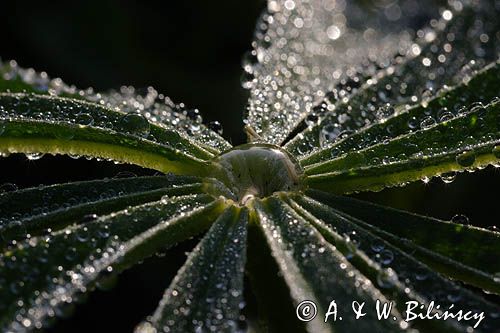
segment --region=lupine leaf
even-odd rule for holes
[[[180,270],[161,300],[160,304],[151,319],[137,327],[136,332],[150,332],[153,327],[160,331],[166,328],[171,332],[195,332],[200,331],[233,332],[237,330],[243,299],[243,276],[245,263],[248,215],[247,210],[231,206],[221,215],[191,254],[185,264]]]
[[[263,201],[254,203],[262,233],[264,234],[271,253],[279,266],[281,274],[288,285],[295,307],[305,300],[313,301],[317,307],[317,319],[307,322],[307,330],[313,332],[328,332],[332,330],[352,330],[354,326],[358,331],[371,330],[382,332],[395,329],[401,321],[401,316],[394,308],[391,315],[400,319],[396,321],[378,321],[374,312],[366,312],[365,321],[356,321],[353,316],[345,315],[335,321],[331,318],[325,324],[324,319],[331,301],[335,300],[338,304],[349,304],[354,300],[361,302],[366,302],[366,307],[374,309],[376,300],[387,301],[385,297],[356,269],[347,260],[340,252],[323,238],[306,220],[284,204],[281,200],[274,197],[270,197]]]
[[[309,175],[306,181],[311,187],[334,193],[346,193],[367,190],[377,191],[389,186],[403,185],[408,182],[432,177],[449,172],[467,170],[472,170],[476,168],[498,163],[498,157],[497,146],[500,142],[500,101],[496,99],[488,105],[471,109],[463,115],[427,128],[391,140],[387,143],[381,143],[365,149],[350,153],[333,160],[312,165],[305,169],[305,173]]]
[[[454,278],[459,279],[484,289],[500,294],[500,264],[497,257],[500,252],[500,233],[472,226],[458,224],[388,208],[350,198],[336,196],[317,191],[308,191],[310,196],[338,210],[363,221],[384,238],[397,241],[398,245],[410,250],[420,260],[437,270]]]
[[[277,332],[284,331],[292,333],[300,333],[305,331],[305,322],[301,321],[295,316],[289,314],[294,314],[296,304],[291,296],[289,287],[283,279],[278,264],[270,254],[269,246],[267,244],[266,236],[262,233],[257,214],[254,209],[250,209],[250,223],[248,227],[248,251],[246,271],[252,294],[256,297],[256,314],[251,327],[254,331],[273,332]],[[280,308],[280,312],[275,310]]]
[[[460,285],[440,275],[424,261],[419,261],[419,257],[410,249],[400,248],[384,235],[378,233],[366,223],[351,216],[340,213],[335,209],[323,204],[308,197],[292,196],[297,201],[295,208],[314,216],[313,223],[323,235],[345,254],[352,264],[375,283],[389,299],[395,301],[395,306],[404,310],[407,300],[415,300],[422,304],[429,304],[432,300],[445,309],[452,305],[468,310],[479,309],[485,312],[485,319],[480,325],[479,330],[487,331],[498,325],[499,320],[497,315],[500,311],[498,306],[488,302]],[[419,328],[443,331],[449,331],[452,327],[445,328],[448,323],[463,331],[467,329],[471,322],[462,323],[451,321],[446,323],[418,321],[414,324]]]
[[[475,75],[471,79],[456,87],[437,96],[424,104],[419,104],[407,110],[402,110],[390,117],[354,133],[344,139],[340,139],[329,146],[301,159],[301,165],[306,166],[328,160],[349,152],[360,150],[405,134],[430,126],[434,123],[447,121],[469,110],[471,105],[478,109],[484,103],[488,103],[500,94],[498,83],[500,79],[500,62],[491,64]]]
[[[108,179],[92,181],[87,181],[31,188],[0,194],[0,228],[1,242],[23,239],[28,234],[32,236],[40,234],[49,229],[53,231],[73,223],[78,222],[86,215],[89,220],[100,215],[117,211],[130,206],[158,200],[165,195],[176,195],[200,193],[204,186],[201,179],[194,177],[168,175],[170,176],[141,177],[122,179]]]
[[[116,161],[131,163],[165,172],[172,171],[183,174],[196,172],[200,176],[207,170],[205,160],[210,159],[213,155],[173,129],[149,123],[147,119],[138,114],[125,114],[91,103],[55,97],[21,94],[0,94],[0,119],[1,123],[0,150],[4,154],[20,152],[25,153],[44,153],[81,155],[111,159]]]
[[[500,309],[473,286],[500,295],[499,233],[432,219],[318,191],[343,194],[400,185],[420,179],[500,164],[499,34],[498,1],[378,1],[271,0],[258,23],[250,57],[244,59],[244,87],[251,90],[245,127],[253,148],[258,141],[259,154],[245,154],[248,145],[226,160],[231,144],[222,138],[220,124],[204,125],[199,111],[174,102],[150,87],[143,90],[123,85],[119,90],[96,94],[92,89],[82,90],[32,70],[19,68],[15,62],[0,63],[0,154],[65,154],[111,160],[194,177],[166,176],[70,183],[0,194],[0,332],[39,330],[96,286],[104,286],[123,270],[212,226],[170,285],[155,313],[138,326],[137,332],[240,331],[244,268],[257,300],[257,324],[254,328],[251,305],[248,330],[287,332],[392,332],[406,329],[435,332],[472,331],[472,321],[404,320],[405,302],[412,300],[427,306],[437,302],[444,310],[451,306],[476,313],[484,311],[486,318],[475,331],[494,332],[500,325]],[[295,307],[302,301],[315,301],[319,313],[313,321],[299,321]],[[388,320],[377,319],[375,302],[396,302]],[[366,316],[356,321],[349,308],[352,301],[365,302]],[[331,301],[337,301],[341,318],[324,320]],[[281,158],[274,160],[261,149],[279,150]]]
[[[74,226],[43,237],[34,237],[9,248],[0,256],[0,277],[1,281],[0,326],[4,330],[29,329],[38,328],[44,325],[49,317],[53,317],[67,303],[71,303],[98,283],[162,249],[169,247],[204,230],[220,213],[226,204],[221,200],[214,201],[211,197],[204,195],[166,198],[161,201],[131,208],[108,215],[86,224]]]

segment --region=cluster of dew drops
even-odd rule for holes
[[[277,0],[268,2],[268,10],[258,22],[253,49],[244,59],[242,85],[250,91],[247,120],[266,141],[282,143],[290,132],[302,121],[306,129],[296,137],[299,143],[294,151],[298,156],[305,156],[320,148],[325,148],[365,127],[378,122],[383,123],[390,117],[419,103],[424,106],[435,97],[449,90],[449,85],[466,84],[479,70],[489,63],[497,60],[500,49],[500,31],[495,23],[499,4],[492,1],[463,1],[451,0],[440,2],[416,1],[375,1],[371,17],[356,1],[309,1]],[[484,107],[482,101],[469,105],[458,104],[449,109],[445,107],[435,114],[426,114],[408,121],[410,131],[430,128],[435,125]],[[474,153],[457,156],[457,163],[465,167],[474,162]],[[475,16],[471,23],[453,19],[471,8]],[[456,175],[452,172],[439,177],[446,183],[453,181]],[[388,140],[384,137],[368,139],[364,144],[372,144]],[[364,96],[352,99],[354,94],[365,89]],[[332,150],[332,158],[338,157],[342,152]],[[494,149],[495,156],[500,156],[500,149]],[[429,22],[425,27],[414,22]],[[498,98],[484,102],[498,103]]]
[[[219,149],[226,149],[226,142],[220,137],[223,131],[220,122],[214,121],[205,124],[199,110],[194,108],[189,108],[183,103],[174,103],[169,97],[162,94],[152,87],[138,89],[131,86],[123,86],[118,90],[114,90],[104,93],[95,92],[93,88],[79,89],[74,86],[68,85],[58,78],[52,79],[44,72],[38,72],[31,68],[25,69],[21,67],[13,60],[4,62],[0,61],[0,74],[4,80],[26,84],[37,93],[47,94],[53,96],[69,97],[92,102],[104,107],[124,113],[122,118],[115,122],[100,118],[96,119],[91,114],[83,112],[68,117],[68,121],[84,126],[91,126],[117,130],[132,135],[149,140],[156,141],[151,132],[151,124],[171,128],[184,133],[188,136],[201,143]],[[29,115],[39,119],[50,120],[50,112],[39,112],[39,114]],[[0,117],[9,118],[9,110],[0,110]],[[42,154],[27,154],[28,159],[39,159]],[[5,124],[0,123],[0,135],[5,129]]]
[[[281,0],[268,2],[268,12],[264,13],[258,23],[252,50],[245,58],[243,64],[245,71],[243,78],[243,86],[250,90],[250,99],[248,107],[248,124],[256,127],[257,132],[273,142],[278,143],[284,139],[283,128],[291,130],[296,123],[312,110],[325,96],[328,91],[334,91],[338,98],[345,98],[355,88],[382,68],[388,67],[396,54],[403,56],[411,55],[420,49],[419,44],[414,43],[415,32],[408,28],[414,21],[425,20],[433,16],[433,10],[437,11],[436,5],[428,1],[403,1],[397,2],[375,1],[375,7],[368,10],[355,1],[303,1]],[[432,38],[431,28],[419,30],[419,41]]]
[[[268,2],[268,10],[259,21],[253,51],[244,59],[244,71],[243,86],[250,90],[247,123],[255,127],[258,133],[270,142],[279,143],[298,121],[305,118],[308,126],[316,126],[323,117],[322,113],[333,112],[338,101],[344,100],[367,79],[383,68],[390,71],[395,50],[402,56],[422,57],[421,65],[424,69],[435,63],[445,63],[453,49],[451,41],[444,43],[444,50],[436,50],[434,57],[423,55],[421,45],[413,42],[412,35],[409,31],[403,30],[396,34],[387,34],[379,24],[380,20],[394,26],[406,24],[405,17],[408,12],[415,11],[426,17],[425,8],[429,1],[386,2],[376,20],[366,22],[367,27],[361,30],[353,28],[347,24],[348,17],[362,10],[346,0],[300,2],[291,0],[273,0]],[[38,73],[31,69],[21,69],[14,60],[4,63],[0,62],[0,74],[6,80],[18,80],[27,83],[38,91],[57,96],[72,95],[123,112],[120,126],[138,137],[150,138],[150,122],[159,123],[179,129],[201,141],[216,148],[222,144],[206,131],[199,111],[174,102],[151,87],[141,91],[131,87],[123,87],[118,91],[102,94],[95,92],[91,89],[81,90],[65,84],[59,79],[50,79],[46,73]],[[388,95],[396,89],[390,85],[384,91],[378,92],[376,101],[360,112],[360,117],[351,121],[358,127],[366,125],[366,119],[382,121],[395,112],[390,103],[399,100]],[[326,124],[321,130],[318,139],[322,147],[350,133],[341,125],[350,122],[349,113],[334,114],[336,122]],[[455,72],[454,79],[465,80],[473,74],[477,64],[483,65],[482,61],[464,61]],[[386,267],[394,261],[394,254],[379,244],[372,244],[371,248],[379,262]],[[409,102],[415,103],[435,95],[436,86],[431,79],[418,87],[425,89],[420,97],[409,93]],[[74,118],[79,125],[90,126],[98,121],[88,114],[83,113]],[[435,36],[433,29],[416,31],[422,43],[434,41]],[[378,283],[382,286],[397,278],[391,268],[378,277]],[[433,21],[436,28],[453,17],[453,12],[444,9],[441,19]],[[426,117],[417,124],[408,125],[423,128],[433,126],[437,119]],[[456,223],[469,224],[468,217],[456,214],[451,220]],[[220,135],[223,131],[219,122],[213,122],[207,126]],[[315,31],[315,37],[308,42],[304,41],[304,30]],[[0,185],[0,193],[18,189],[12,184]],[[480,41],[487,41],[498,36],[491,36],[479,31]],[[356,247],[356,233],[352,232],[345,238]],[[443,112],[438,121],[447,121],[455,115]],[[449,5],[459,12],[461,1],[449,1]],[[447,183],[455,178],[454,173],[440,176]],[[40,154],[28,154],[29,159],[41,158]],[[428,71],[428,76],[437,76],[439,72]],[[401,89],[408,90],[404,83],[398,87],[402,96]],[[417,272],[417,279],[426,279]],[[0,122],[0,136],[4,125]],[[366,17],[362,16],[357,20],[364,21]]]

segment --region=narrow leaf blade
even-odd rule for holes
[[[348,136],[335,142],[323,149],[319,150],[308,156],[304,156],[300,162],[302,166],[306,166],[329,160],[350,152],[363,149],[405,134],[419,130],[429,124],[448,121],[455,117],[468,111],[467,105],[478,107],[488,103],[500,94],[498,83],[500,79],[500,61],[489,65],[468,80],[450,90],[444,92],[429,101],[414,106],[409,109],[403,109],[387,119],[383,119]]]
[[[496,99],[486,106],[473,107],[465,114],[445,122],[437,124],[431,127],[401,136],[386,143],[381,143],[369,148],[347,154],[333,160],[306,167],[305,172],[308,176],[306,181],[313,188],[336,193],[346,193],[369,190],[376,191],[386,187],[402,185],[409,182],[440,175],[444,173],[471,170],[489,165],[498,163],[499,152],[497,147],[500,143],[500,100]]]
[[[153,328],[160,330],[168,328],[170,332],[188,332],[204,331],[233,332],[237,330],[243,297],[243,277],[246,253],[246,227],[248,223],[248,210],[230,206],[216,221],[198,246],[193,250],[184,266],[180,270],[161,300],[160,304],[151,319],[138,326],[135,332],[148,332]]]
[[[22,94],[1,93],[0,98],[0,122],[1,126],[0,145],[0,152],[7,154],[19,152],[24,153],[41,153],[81,155],[115,160],[120,162],[131,163],[165,172],[174,171],[181,174],[194,173],[201,175],[207,167],[206,161],[213,157],[213,154],[207,151],[173,129],[151,123],[140,114],[125,114],[92,103],[56,97]]]
[[[11,61],[3,63],[0,58],[0,92],[21,93],[29,93],[64,97],[88,101],[127,113],[135,113],[139,112],[152,123],[162,124],[173,128],[187,135],[208,150],[215,154],[233,147],[220,135],[203,124],[199,113],[193,117],[189,115],[196,110],[186,108],[183,103],[177,104],[173,103],[171,99],[159,93],[154,88],[150,87],[143,92],[132,87],[123,87],[118,91],[112,91],[105,93],[96,93],[92,88],[84,89],[79,89],[73,86],[69,86],[60,79],[52,79],[45,73],[39,73],[32,69],[21,68],[15,61]]]
[[[22,239],[28,235],[33,236],[42,234],[50,228],[51,232],[73,223],[79,223],[84,216],[91,220],[100,215],[123,209],[127,207],[158,200],[165,195],[177,195],[201,193],[205,186],[200,178],[192,177],[167,175],[169,176],[139,177],[120,179],[109,179],[78,182],[32,188],[0,194],[0,234],[2,238],[0,242],[9,242]]]

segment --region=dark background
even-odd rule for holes
[[[132,2],[92,0],[77,4],[49,2],[2,2],[0,10],[0,57],[4,60],[15,59],[23,67],[32,67],[39,71],[45,71],[52,77],[61,77],[66,82],[83,88],[91,86],[99,90],[105,90],[125,84],[140,87],[152,86],[174,100],[200,109],[206,121],[220,120],[226,137],[235,145],[244,142],[242,116],[248,94],[240,86],[241,56],[249,50],[255,23],[265,5],[264,0],[176,1],[152,1]],[[112,290],[94,292],[85,303],[78,305],[75,314],[51,327],[51,332],[71,332],[130,331],[142,319],[153,312],[164,290],[185,258],[185,254],[196,242],[192,241],[177,247],[162,258],[154,257],[122,274]],[[496,169],[489,167],[474,174],[463,173],[450,185],[436,179],[425,185],[419,182],[406,187],[359,195],[357,197],[449,220],[454,214],[466,214],[472,224],[488,227],[499,223],[496,213],[500,175]],[[24,156],[14,155],[0,160],[0,185],[7,182],[16,184],[19,188],[67,181],[111,177],[124,170],[132,171],[139,175],[154,172],[133,167],[64,157],[45,157],[36,161],[27,161]]]

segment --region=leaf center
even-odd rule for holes
[[[302,186],[302,170],[296,159],[287,152],[277,146],[266,144],[256,144],[252,143],[239,146],[232,149],[217,157],[214,161],[218,173],[217,178],[224,182],[235,195],[241,204],[245,204],[254,197],[266,197],[271,195],[276,192],[299,190]]]

